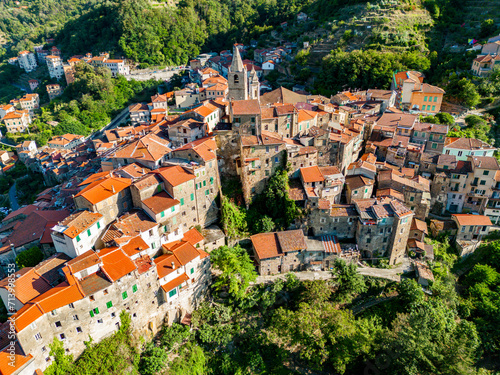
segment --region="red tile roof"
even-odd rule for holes
[[[195,228],[193,228],[185,233],[184,232],[183,240],[187,242],[188,242],[194,246],[199,243],[203,241],[204,239],[203,235]]]
[[[487,216],[482,215],[464,214],[453,214],[452,217],[456,218],[457,221],[460,226],[491,226],[492,224],[490,218]]]
[[[100,179],[92,183],[87,186],[77,194],[74,196],[77,197],[81,196],[92,204],[96,204],[114,195],[119,193],[130,186],[132,181],[126,178],[109,177]]]
[[[161,168],[159,173],[163,179],[173,187],[180,185],[188,181],[196,179],[195,178],[194,174],[188,172],[179,166],[173,166],[169,167]]]
[[[186,273],[183,273],[183,274],[171,281],[163,285],[162,284],[162,289],[167,293],[180,285],[184,282],[189,280],[189,278]]]
[[[112,282],[113,282],[132,272],[136,269],[135,265],[125,253],[119,248],[104,248],[99,251],[98,255],[101,260],[103,264],[101,269]]]
[[[26,304],[28,302],[51,288],[49,282],[39,275],[33,267],[25,267],[15,273],[14,290],[15,288],[15,296],[22,304]],[[0,287],[9,290],[9,282],[8,277],[0,281]]]
[[[163,191],[148,198],[143,200],[142,203],[147,207],[155,214],[159,214],[164,211],[176,205],[181,204],[177,199],[173,199],[167,192]]]
[[[312,167],[308,167],[300,168],[300,171],[303,181],[307,183],[317,182],[321,182],[325,181],[325,179],[318,166],[310,166]]]

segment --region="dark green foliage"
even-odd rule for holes
[[[238,246],[234,247],[223,246],[211,252],[211,262],[214,269],[221,271],[213,285],[216,290],[227,290],[231,297],[237,300],[244,298],[250,282],[255,281],[257,274],[254,265],[247,252],[242,248]]]
[[[464,119],[467,125],[465,128],[453,127],[451,131],[448,134],[449,137],[460,137],[480,139],[481,140],[488,143],[493,143],[493,139],[495,138],[495,134],[489,123],[482,117],[475,115],[469,115]]]
[[[60,375],[71,374],[73,369],[73,356],[66,354],[63,344],[63,342],[54,337],[53,343],[49,345],[50,349],[50,355],[55,359],[51,364],[44,372],[47,375]]]
[[[332,273],[335,278],[335,283],[337,284],[336,297],[339,301],[346,302],[351,301],[354,296],[366,291],[367,287],[363,276],[358,273],[356,264],[352,263],[346,263],[346,261],[342,259],[337,259],[334,264]]]
[[[370,88],[389,89],[393,74],[397,70],[405,70],[410,69],[422,71],[426,71],[430,66],[430,59],[418,52],[405,52],[401,54],[389,52],[382,52],[371,50],[345,52],[338,49],[334,51],[323,60],[321,71],[318,77],[316,87],[322,94],[327,95],[334,94],[344,89],[366,89]]]
[[[236,238],[242,236],[246,232],[247,228],[246,214],[245,210],[241,208],[231,201],[225,195],[221,195],[221,221],[222,227],[229,238]]]
[[[486,19],[481,22],[480,38],[484,38],[490,36],[494,34],[497,28],[493,19]]]
[[[446,87],[446,96],[451,98],[453,100],[468,107],[474,107],[480,103],[480,96],[475,85],[468,79],[464,77],[460,78],[454,74]]]
[[[263,193],[255,197],[253,202],[248,212],[247,219],[248,225],[253,233],[257,233],[270,231],[274,229],[279,230],[286,230],[301,214],[301,210],[296,206],[295,201],[291,200],[288,195],[289,186],[288,183],[289,180],[287,171],[284,169],[280,169],[270,178]]]
[[[141,355],[141,359],[139,365],[139,370],[142,375],[154,375],[158,373],[163,369],[168,358],[168,352],[164,348],[156,346],[151,342],[146,345],[144,350]]]
[[[421,122],[431,123],[436,124],[453,125],[455,122],[453,116],[448,113],[444,112],[442,112],[432,116],[434,115],[429,115],[421,118]]]
[[[44,259],[44,256],[40,249],[36,246],[34,246],[20,253],[16,258],[16,263],[19,268],[30,267],[34,267]]]
[[[172,326],[164,326],[161,331],[160,340],[161,344],[169,350],[171,350],[174,346],[179,344],[190,337],[190,331],[189,327],[181,324],[173,323]]]
[[[415,280],[411,279],[406,279],[397,285],[397,290],[399,294],[399,300],[406,305],[407,311],[411,310],[417,307],[422,304],[425,300],[425,295],[421,287]]]

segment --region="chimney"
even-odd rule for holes
[[[172,269],[175,269],[175,264],[172,260],[171,265],[172,265]]]

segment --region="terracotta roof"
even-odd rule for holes
[[[149,108],[147,104],[145,103],[137,103],[129,106],[129,112],[135,112],[148,111],[149,113]]]
[[[335,217],[344,217],[355,216],[359,216],[353,204],[349,205],[347,205],[335,204],[331,206],[330,215],[330,216]]]
[[[169,142],[159,137],[153,133],[150,133],[133,142],[129,143],[128,145],[114,153],[113,157],[118,158],[131,158],[139,160],[143,160],[156,162],[161,159],[167,154],[171,152],[171,150],[168,146]]]
[[[203,241],[204,239],[203,235],[195,228],[193,228],[183,234],[183,240],[187,242],[188,242],[194,246],[199,243]]]
[[[173,199],[167,192],[163,191],[157,194],[156,194],[149,198],[143,200],[142,203],[147,207],[155,214],[159,214],[164,211],[176,205],[178,205],[181,203],[177,199]]]
[[[186,273],[181,274],[181,275],[167,283],[161,286],[163,290],[167,293],[180,285],[184,282],[189,280],[189,278]]]
[[[76,140],[78,140],[84,138],[84,137],[80,135],[70,134],[66,134],[59,136],[55,136],[50,140],[48,141],[49,145],[52,144],[58,145],[65,146]]]
[[[69,216],[60,222],[58,225],[68,227],[62,232],[66,235],[71,238],[75,238],[75,237],[89,228],[93,225],[104,216],[99,213],[95,213],[88,211],[80,211]]]
[[[429,233],[427,231],[427,226],[426,222],[418,219],[414,217],[411,225],[410,230],[419,230],[425,234]]]
[[[33,267],[25,267],[15,273],[15,279],[14,284],[15,296],[22,304],[26,304],[28,302],[51,288],[49,282],[39,275]],[[9,290],[9,279],[7,278],[0,281],[0,287]]]
[[[499,164],[496,158],[494,157],[478,156],[474,156],[471,160],[471,161],[475,168],[480,169],[495,170],[499,170],[500,168]]]
[[[377,120],[376,124],[379,126],[385,126],[392,127],[396,128],[398,126],[411,127],[416,123],[418,116],[410,114],[405,114],[387,113],[387,112],[382,115],[380,119]]]
[[[100,263],[101,261],[97,255],[93,250],[89,250],[84,253],[71,260],[66,264],[71,272],[74,274],[91,267]]]
[[[166,276],[171,273],[175,270],[181,268],[181,263],[174,254],[164,254],[154,259],[154,263],[156,264],[158,276],[160,279]]]
[[[113,282],[132,272],[136,269],[135,265],[125,253],[119,248],[104,248],[99,251],[98,255],[102,262],[101,270],[107,275],[112,282]]]
[[[260,105],[258,100],[254,99],[249,99],[251,100],[236,100],[231,102],[232,111],[233,115],[259,115],[260,113]]]
[[[308,167],[300,168],[300,171],[303,181],[307,183],[317,182],[321,182],[325,181],[325,179],[318,166],[310,166],[312,167]]]
[[[184,241],[180,241],[173,244],[168,244],[164,245],[168,250],[173,252],[173,253],[182,265],[185,265],[200,255],[199,251],[191,243]]]
[[[39,207],[34,205],[29,205],[20,208],[8,214],[2,221],[3,222],[10,220],[18,216],[23,215],[29,215],[30,213],[39,209]]]
[[[3,120],[16,119],[22,118],[22,117],[27,115],[27,114],[21,111],[14,111],[6,114],[3,118]]]
[[[490,218],[487,216],[480,215],[466,214],[452,214],[452,217],[456,218],[457,221],[460,226],[491,226],[492,224]]]
[[[377,189],[375,196],[378,197],[391,197],[404,201],[404,195],[400,192],[394,189],[390,188],[387,188],[383,189]]]
[[[96,181],[92,183],[87,186],[77,194],[74,196],[77,197],[81,196],[83,197],[92,204],[96,204],[110,197],[119,193],[131,185],[131,179],[112,177],[106,177]]]
[[[50,229],[60,221],[69,215],[69,210],[63,210],[57,211],[53,210],[41,210],[37,211],[34,211],[27,216],[25,220],[20,223],[18,227],[15,227],[13,233],[7,238],[7,242],[12,243],[16,248],[34,241],[41,240],[47,230],[50,234]]]
[[[286,103],[295,104],[299,102],[307,102],[307,95],[304,95],[296,93],[281,86],[280,88],[262,95],[260,101],[262,106],[274,103]]]
[[[33,356],[30,354],[26,355],[19,354],[17,350],[13,354],[14,358],[12,358],[12,354],[6,350],[0,352],[0,375],[7,375],[20,374],[22,369],[29,363],[33,360]]]
[[[177,186],[191,180],[194,180],[195,178],[194,174],[188,172],[179,166],[173,166],[169,167],[161,168],[159,173],[164,180],[172,186]]]
[[[365,186],[373,185],[374,184],[374,180],[365,177],[361,175],[357,175],[353,176],[346,176],[345,179],[345,183],[351,190],[355,190]]]
[[[214,137],[206,137],[194,141],[174,150],[173,152],[174,156],[177,151],[192,150],[198,154],[204,161],[209,161],[215,159],[216,157],[217,144],[216,143]]]
[[[251,241],[259,259],[266,259],[284,255],[284,253],[302,250],[307,248],[302,230],[292,230],[288,231],[267,233],[262,233],[254,235],[250,237]]]
[[[443,147],[451,148],[469,150],[479,150],[496,149],[496,148],[480,140],[471,138],[455,138],[447,137],[445,141],[445,146]]]
[[[310,111],[301,109],[301,110],[298,111],[298,122],[309,121],[313,120],[317,115],[317,112]]]

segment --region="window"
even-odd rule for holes
[[[424,96],[424,102],[427,102],[428,97],[426,96]],[[425,108],[424,107],[424,109],[425,109]]]
[[[62,325],[60,321],[56,321],[58,322],[55,322],[55,326],[58,328],[62,327]]]
[[[433,101],[436,102],[437,102],[438,97],[436,96],[435,96]]]
[[[98,318],[97,323],[102,324],[103,323],[103,319],[99,319]]]
[[[34,336],[37,341],[41,339],[42,339],[42,337],[40,333],[38,333]]]
[[[191,274],[195,273],[194,272],[194,268],[191,268],[190,273]]]
[[[181,198],[180,201],[181,206],[185,205],[184,204],[184,198]]]
[[[203,186],[206,186],[206,180],[203,181]]]
[[[91,230],[89,228],[87,231],[87,234],[90,238],[91,234]]]
[[[208,196],[209,195],[209,191],[208,188],[205,192],[205,196]]]
[[[174,288],[174,289],[170,291],[168,295],[170,296],[168,297],[172,297],[176,295],[177,294],[177,290]]]
[[[480,185],[485,185],[486,183],[486,181],[485,180],[481,180],[480,183]]]
[[[77,320],[75,321],[79,320],[78,315],[73,315],[73,320]]]
[[[210,177],[210,184],[213,185],[214,179],[213,177]]]
[[[82,333],[82,328],[81,327],[77,327],[76,329],[77,333]]]
[[[462,151],[458,151],[458,155],[459,157],[462,156],[463,152]]]
[[[116,315],[116,313],[112,312],[111,315],[111,316],[113,319]]]
[[[97,228],[100,229],[100,222],[97,222]]]
[[[94,317],[94,316],[99,314],[99,310],[98,308],[94,308],[94,309],[90,311],[90,316],[93,317]]]
[[[414,133],[415,138],[416,137],[418,137],[418,133],[416,130]]]
[[[162,219],[165,215],[165,213],[163,210],[161,213],[161,217]],[[173,208],[172,207],[172,209],[173,209]]]
[[[81,240],[79,235],[77,235],[76,238],[77,242],[79,242]]]
[[[410,198],[410,202],[413,202],[414,201],[414,197],[412,195]]]
[[[488,170],[484,170],[486,171],[483,171],[483,175],[485,176],[489,175],[489,171]]]
[[[122,294],[122,299],[125,300],[128,296],[127,290],[126,292],[125,290]]]
[[[279,162],[279,158],[277,157],[276,156],[274,162],[277,163]]]
[[[194,193],[191,193],[190,196],[190,200],[193,201],[194,199]]]
[[[65,340],[66,338],[64,333],[61,333],[59,336],[61,340]]]
[[[435,111],[435,105],[432,106],[432,111]]]
[[[367,244],[371,243],[371,238],[367,238],[366,242]]]
[[[432,143],[431,147],[432,149],[436,149],[437,148],[437,144],[436,143]]]
[[[365,194],[368,193],[368,188],[365,188]]]
[[[133,293],[137,292],[138,288],[136,284],[135,283],[132,287],[132,289]]]
[[[112,301],[108,301],[106,304],[106,306],[108,309],[112,307],[113,306]]]
[[[171,212],[175,212],[175,207],[172,207],[171,210]]]
[[[70,308],[74,308],[74,304],[72,303],[71,303],[67,306]]]

